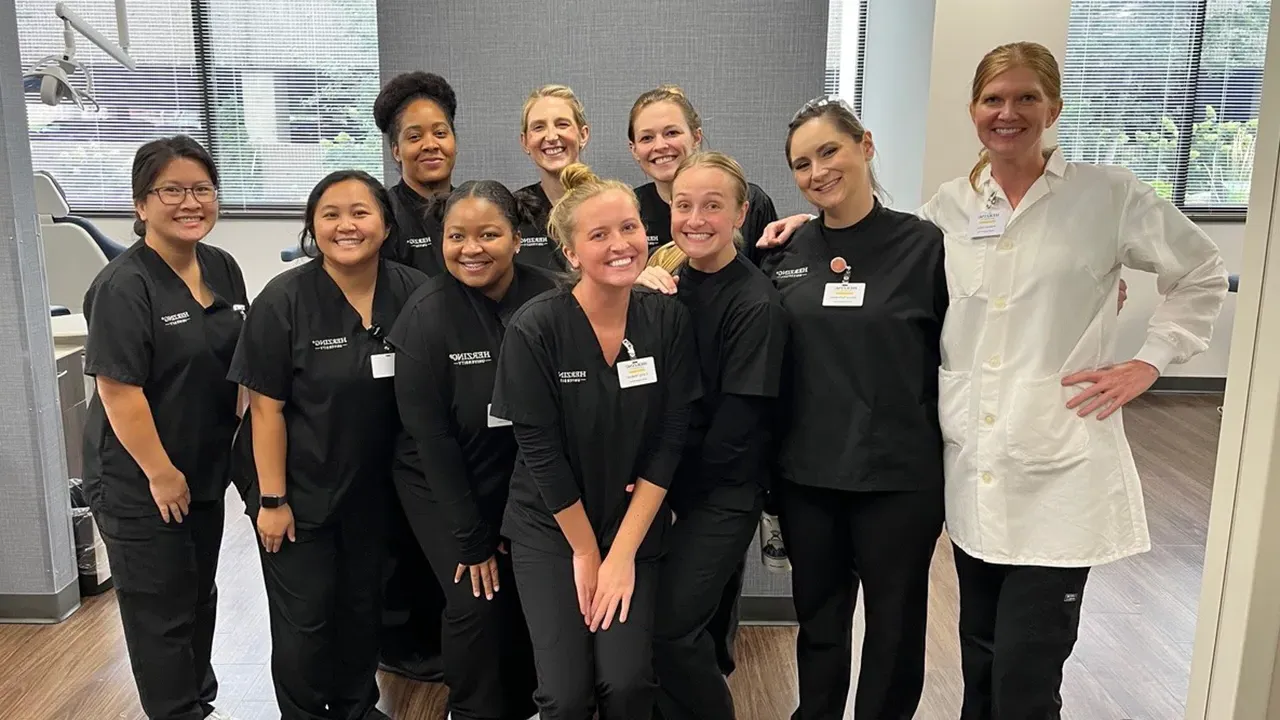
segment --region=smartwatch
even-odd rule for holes
[[[260,499],[260,507],[266,509],[273,509],[281,507],[287,504],[287,495],[262,495]]]

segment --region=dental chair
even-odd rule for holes
[[[72,214],[64,193],[57,181],[47,172],[37,170],[34,174],[35,196],[46,267],[46,277],[51,305],[69,308],[81,308],[86,290],[95,276],[112,259],[127,249],[127,245],[120,243],[109,237],[87,219]]]

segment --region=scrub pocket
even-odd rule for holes
[[[970,297],[978,293],[983,283],[987,241],[983,239],[971,239],[967,233],[950,233],[945,235],[944,244],[944,263],[949,296],[952,300]]]
[[[1057,470],[1076,463],[1084,458],[1088,446],[1089,434],[1085,422],[1096,421],[1096,415],[1081,419],[1076,411],[1067,407],[1067,402],[1081,390],[1077,387],[1064,387],[1061,382],[1064,375],[1055,375],[1047,378],[1017,383],[1013,389],[1007,425],[1009,457],[1027,466],[1027,470]]]

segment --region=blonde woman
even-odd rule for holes
[[[570,86],[549,83],[531,92],[523,105],[520,138],[521,145],[538,170],[539,180],[514,192],[523,212],[531,218],[519,227],[521,238],[519,261],[557,271],[567,270],[566,259],[548,233],[547,223],[552,207],[565,193],[559,174],[568,166],[577,162],[581,153],[587,146],[590,136],[583,105]]]
[[[533,643],[539,683],[535,697],[543,720],[588,720],[597,709],[601,720],[651,720],[654,703],[652,640],[659,557],[670,516],[665,497],[683,449],[690,405],[702,394],[688,314],[676,299],[632,287],[648,257],[645,235],[634,193],[622,182],[599,179],[583,165],[575,163],[560,175],[566,192],[550,213],[550,228],[576,278],[572,285],[527,302],[512,318],[504,338],[495,380],[492,415],[512,423],[519,450],[503,522],[503,534],[510,538],[513,567]]]

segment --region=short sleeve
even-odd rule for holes
[[[520,321],[530,316],[522,313],[505,334],[496,370],[492,410],[494,416],[516,423],[534,426],[551,425],[559,419],[550,359],[538,337],[532,337],[526,323]]]
[[[293,368],[292,345],[293,337],[289,297],[276,288],[268,288],[249,309],[230,367],[228,379],[257,393],[283,402],[289,399]]]
[[[82,305],[88,330],[85,352],[85,375],[103,377],[133,386],[144,386],[149,376],[154,348],[150,296],[141,276],[116,273],[91,286]]]
[[[724,335],[723,365],[721,369],[721,385],[723,393],[774,398],[778,397],[786,330],[785,316],[780,305],[770,302],[758,302],[741,308],[728,317]]]

